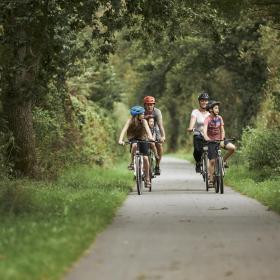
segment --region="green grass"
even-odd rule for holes
[[[126,171],[125,164],[113,169],[103,170],[98,168],[80,167],[67,171],[54,183],[33,183],[26,181],[3,182],[0,187],[0,221],[1,225],[0,234],[0,279],[6,280],[13,279],[60,279],[69,268],[90,245],[98,232],[111,222],[116,210],[124,200],[133,183],[130,173]]]
[[[225,177],[225,183],[230,186],[234,189],[244,194],[256,199],[266,206],[270,209],[280,213],[280,177],[268,178],[261,177],[259,171],[251,171],[243,166],[236,166],[232,165],[227,173]]]

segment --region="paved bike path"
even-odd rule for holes
[[[218,280],[222,279],[251,280],[280,280],[280,216],[270,211],[255,200],[243,196],[226,187],[224,195],[216,194],[212,191],[206,192],[201,176],[195,173],[192,165],[183,160],[165,157],[162,164],[162,175],[155,180],[152,193],[145,192],[142,196],[138,196],[136,192],[132,192],[118,212],[112,224],[102,233],[98,237],[85,256],[80,259],[65,278],[67,280],[99,280],[148,280],[152,279],[195,280]]]

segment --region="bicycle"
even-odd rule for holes
[[[221,195],[222,194],[224,193],[224,183],[223,179],[225,175],[225,171],[223,158],[221,149],[220,145],[222,141],[235,141],[235,137],[230,139],[219,140],[215,140],[205,141],[208,143],[216,143],[215,149],[217,156],[215,159],[215,166],[213,180],[214,178],[214,185],[215,191],[217,194],[220,190]]]
[[[203,155],[202,153],[200,164],[201,168],[201,172],[200,172],[206,185],[206,191],[210,190],[209,189],[208,172],[208,146],[204,144],[206,143],[204,142],[203,149]]]
[[[144,179],[143,164],[143,154],[140,153],[139,147],[139,143],[153,143],[156,141],[140,140],[131,140],[133,141],[128,141],[124,143],[127,144],[131,144],[136,143],[137,145],[136,151],[134,157],[134,168],[136,183],[138,195],[141,195],[143,192],[143,182],[145,178]],[[150,153],[152,153],[151,149],[149,149],[149,153],[148,157],[149,161],[149,169],[150,185],[149,190],[151,193],[152,187],[152,178],[154,178],[154,169],[152,169],[152,166],[150,160],[152,160],[153,165],[155,161],[152,155],[150,157]]]
[[[206,185],[206,191],[210,190],[209,189],[208,174],[208,148],[207,141],[205,141],[203,136],[200,130],[193,128],[193,132],[194,131],[198,132],[203,140],[202,139],[203,145],[203,151],[200,162],[200,174],[201,174]]]
[[[151,193],[152,189],[152,179],[155,178],[156,178],[155,172],[156,160],[155,155],[153,151],[150,146],[148,155],[149,165],[149,169],[150,185],[149,190]],[[156,142],[155,140],[154,142]]]

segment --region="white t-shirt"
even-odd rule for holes
[[[191,116],[196,118],[196,122],[195,123],[194,128],[202,132],[203,132],[204,123],[205,119],[211,114],[208,111],[202,112],[197,109],[194,109],[191,114]],[[195,131],[194,130],[194,135],[200,135],[199,132]]]

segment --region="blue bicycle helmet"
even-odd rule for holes
[[[143,107],[139,106],[133,106],[132,108],[131,106],[130,113],[132,116],[136,116],[144,113],[145,111],[145,109]]]
[[[209,100],[209,96],[207,92],[205,92],[201,93],[198,97],[198,101],[203,100],[201,99]]]

